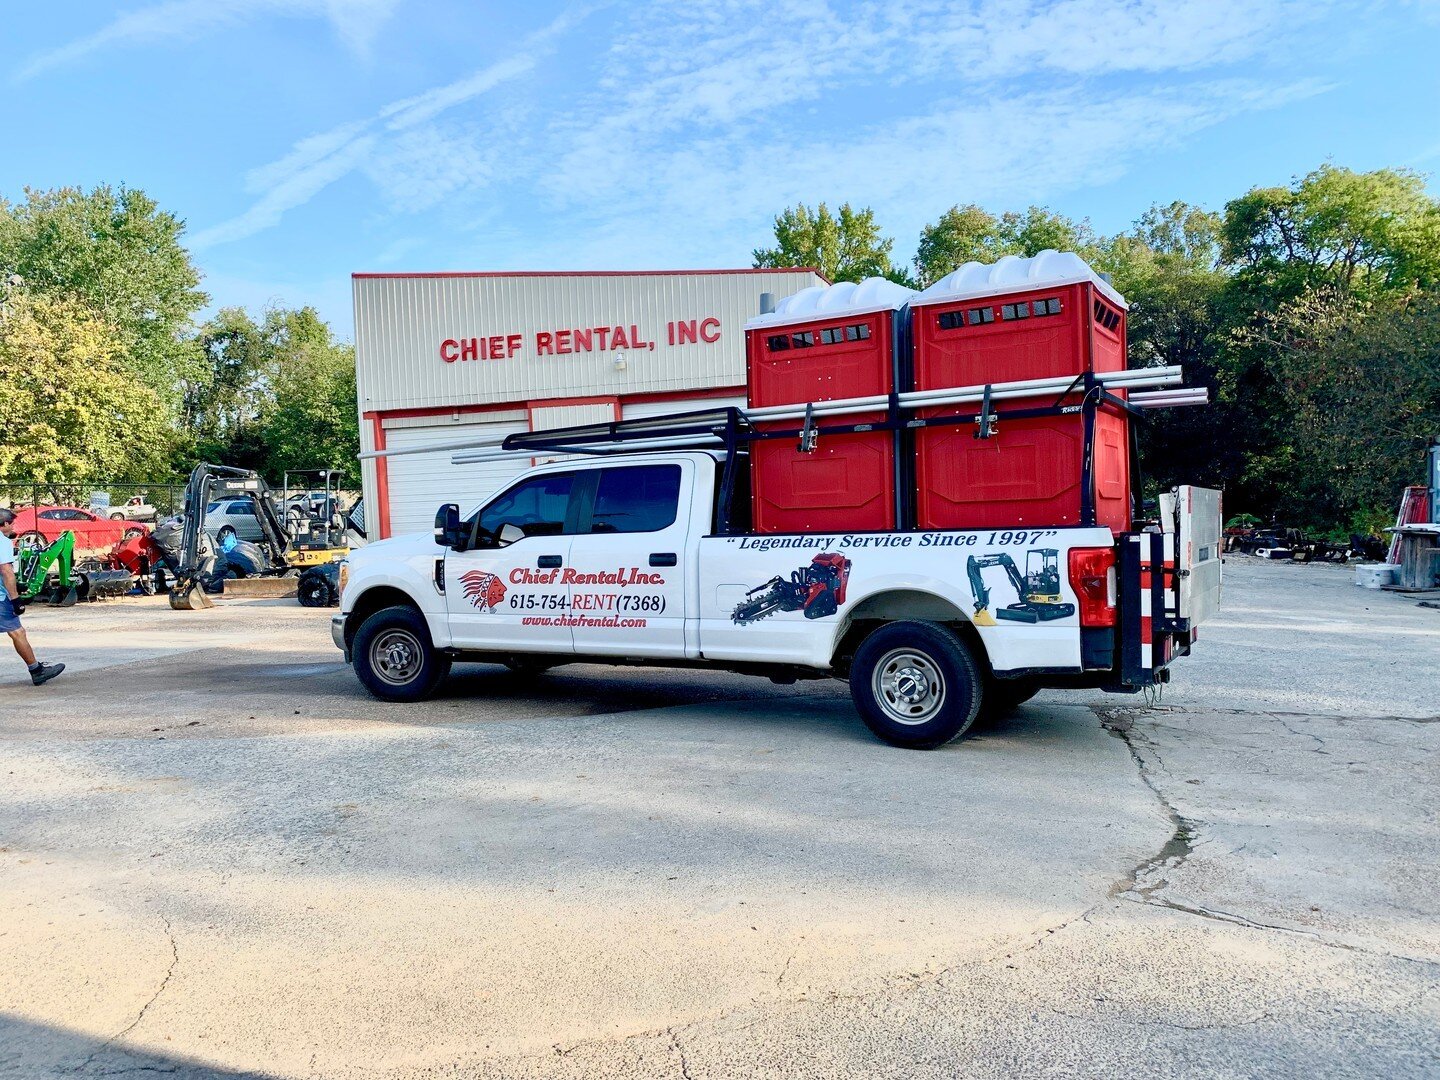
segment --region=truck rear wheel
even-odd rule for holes
[[[919,621],[888,623],[863,640],[853,660],[850,677],[852,698],[864,722],[877,737],[898,747],[933,750],[965,734],[976,721],[984,688],[979,667],[958,635],[943,625]]]
[[[381,700],[399,702],[420,701],[432,695],[449,673],[450,659],[435,650],[424,618],[415,608],[397,605],[377,611],[364,620],[354,638],[353,661],[357,676],[370,693]]]

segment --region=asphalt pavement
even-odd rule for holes
[[[171,613],[162,600],[129,600],[28,617],[41,656],[72,665],[60,680],[35,690],[15,662],[0,674],[0,1076],[34,1077],[152,1071],[192,1077],[475,1077],[1432,1076],[1440,1074],[1440,774],[1440,611],[1352,586],[1346,569],[1229,559],[1224,609],[1160,700],[1047,692],[989,731],[930,754],[875,743],[836,682],[783,687],[732,674],[574,666],[537,679],[486,666],[460,667],[441,699],[408,707],[367,698],[328,640],[328,615],[281,601],[228,602],[207,613]]]

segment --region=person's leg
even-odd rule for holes
[[[28,637],[24,629],[19,629],[8,632],[16,651],[28,667],[33,667],[37,662],[34,652],[28,641]]]

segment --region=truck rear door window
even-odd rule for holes
[[[635,533],[659,531],[672,525],[677,518],[681,471],[677,464],[603,469],[597,487],[590,531],[594,533]]]

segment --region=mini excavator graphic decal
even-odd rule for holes
[[[975,599],[973,623],[978,626],[996,626],[996,618],[1027,623],[1063,619],[1075,614],[1075,606],[1061,601],[1057,549],[1033,549],[1026,552],[1026,572],[1023,578],[1010,554],[1002,553],[968,557],[967,572]],[[996,610],[991,614],[989,589],[984,582],[983,569],[1002,566],[1017,594],[1018,601]]]
[[[737,625],[746,625],[768,617],[776,612],[802,611],[808,620],[834,615],[845,601],[851,561],[838,553],[826,553],[815,556],[810,565],[792,572],[788,580],[778,576],[748,592],[745,599],[733,610],[732,619]]]

